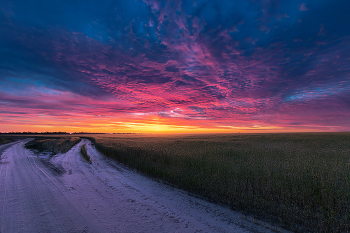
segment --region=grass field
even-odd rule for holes
[[[106,155],[142,172],[170,183],[178,187],[216,202],[227,204],[234,209],[238,209],[248,214],[252,214],[264,220],[279,224],[288,229],[298,232],[350,232],[350,133],[310,133],[308,134],[252,134],[183,136],[155,137],[139,135],[98,135],[93,137],[97,149]]]
[[[0,145],[12,142],[14,142],[14,139],[10,138],[0,138]]]

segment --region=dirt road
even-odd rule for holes
[[[117,163],[106,158],[96,151],[89,141],[84,140],[74,147],[68,153],[57,155],[48,162],[43,162],[46,155],[38,156],[23,147],[29,139],[14,144],[2,152],[0,164],[0,233],[32,232],[157,232],[273,232],[264,224],[256,224],[243,218],[244,216],[227,208],[190,196],[185,192],[168,186],[141,175],[128,169]],[[80,154],[80,147],[81,143],[86,143],[88,153],[91,157],[92,164],[87,163]]]
[[[0,162],[1,160],[1,156],[4,151],[8,148],[14,144],[15,144],[15,142],[11,142],[11,143],[0,145]]]

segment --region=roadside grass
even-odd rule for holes
[[[0,138],[0,145],[12,142],[16,141],[15,140],[11,138]]]
[[[226,204],[247,214],[297,232],[350,232],[350,133],[305,133],[303,134],[252,134],[184,136],[162,137],[150,137],[134,135],[128,136],[95,136],[90,138],[100,152],[141,172],[163,180],[183,189],[206,198],[214,202]]]
[[[91,162],[92,164],[91,159],[87,152],[85,144],[83,144],[80,149],[81,149],[80,151],[82,156],[87,162],[91,164]]]
[[[26,143],[25,147],[28,149],[34,150],[40,152],[51,152],[55,154],[60,153],[66,153],[75,145],[81,141],[81,137],[71,137],[51,138],[47,138],[43,139],[39,137],[27,143]]]

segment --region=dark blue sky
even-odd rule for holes
[[[202,1],[198,0],[182,1],[114,1],[61,1],[13,1],[1,0],[0,8],[0,131],[11,131],[24,129],[42,131],[61,128],[71,132],[84,127],[89,131],[106,131],[113,132],[152,129],[162,131],[196,130],[201,129],[241,131],[245,129],[263,131],[350,131],[350,1],[301,0]]]

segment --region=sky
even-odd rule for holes
[[[138,0],[0,0],[0,132],[27,131],[43,132],[50,131],[83,132],[183,133],[260,132],[350,131],[350,0],[228,0],[213,1],[203,0],[180,0],[176,1]]]

